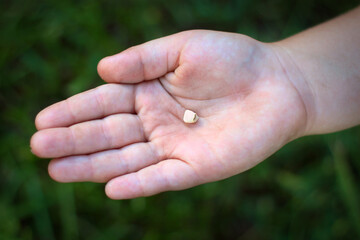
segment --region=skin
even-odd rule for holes
[[[32,151],[39,157],[54,158],[49,165],[49,174],[55,180],[61,182],[76,182],[80,181],[107,182],[105,192],[111,199],[125,199],[153,195],[164,191],[179,190],[229,177],[249,169],[265,159],[288,142],[305,135],[332,131],[352,126],[360,123],[359,95],[360,89],[359,73],[353,70],[354,74],[343,79],[350,83],[351,89],[341,90],[336,103],[344,108],[339,111],[351,112],[344,122],[327,120],[330,116],[339,114],[322,109],[328,93],[321,92],[325,80],[329,90],[340,80],[328,73],[322,73],[334,77],[322,78],[321,71],[337,70],[327,66],[323,58],[340,55],[336,51],[329,56],[315,57],[307,42],[320,41],[328,37],[323,32],[332,31],[334,27],[328,27],[331,21],[309,31],[280,42],[265,44],[240,34],[200,30],[183,32],[148,42],[103,59],[98,66],[99,75],[108,83],[55,104],[40,112],[35,121],[38,131],[31,139]],[[186,108],[196,112],[200,118],[196,124],[187,124],[181,121]],[[359,9],[332,21],[348,24],[355,17],[359,18]],[[343,98],[349,96],[356,102],[349,109],[343,106],[350,105]],[[360,54],[353,53],[347,60],[354,61]],[[317,68],[310,63],[319,64]],[[304,49],[300,49],[299,42]]]

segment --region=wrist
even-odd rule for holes
[[[301,61],[297,58],[294,57],[295,53],[293,49],[288,46],[282,41],[276,42],[270,44],[274,51],[277,56],[278,61],[287,80],[296,92],[301,103],[304,113],[303,119],[300,120],[299,128],[298,133],[298,137],[308,135],[312,133],[316,115],[315,94],[314,89],[310,82],[307,74],[302,67]]]

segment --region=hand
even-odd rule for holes
[[[109,83],[50,106],[37,115],[36,124],[39,131],[32,137],[31,144],[33,152],[40,157],[56,158],[49,163],[49,173],[52,178],[61,182],[89,181],[98,182],[107,182],[106,193],[110,198],[121,199],[147,196],[170,190],[180,190],[208,182],[223,179],[244,171],[256,165],[291,140],[302,135],[306,126],[306,112],[303,101],[278,59],[282,52],[271,44],[265,44],[239,34],[205,31],[187,31],[152,41],[129,49],[116,55],[103,59],[98,66],[99,75]],[[200,118],[196,124],[187,124],[181,121],[186,108],[196,112]]]

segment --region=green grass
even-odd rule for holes
[[[291,143],[252,170],[223,181],[208,184],[184,191],[164,193],[153,197],[122,201],[114,201],[105,197],[102,184],[87,183],[60,184],[51,180],[47,174],[47,161],[36,158],[30,153],[29,140],[35,129],[33,121],[36,114],[45,106],[102,83],[96,72],[97,62],[104,56],[118,52],[136,44],[155,38],[187,29],[202,28],[244,33],[263,41],[275,41],[335,16],[355,6],[357,1],[344,2],[319,0],[287,1],[283,0],[265,1],[183,1],[138,0],[134,1],[25,1],[15,0],[0,2],[0,69],[0,177],[0,239],[144,239],[148,240],[167,239],[360,239],[360,204],[359,200],[360,164],[360,127],[329,135],[307,137]]]

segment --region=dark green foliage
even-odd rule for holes
[[[35,130],[33,121],[36,114],[45,106],[102,83],[96,72],[97,62],[103,57],[151,39],[188,29],[203,28],[244,33],[263,41],[275,41],[335,16],[355,6],[359,2],[354,0],[344,2],[319,0],[287,1],[283,0],[265,1],[209,1],[160,0],[106,1],[72,1],[68,0],[32,1],[13,0],[0,2],[0,135],[0,191],[0,239],[199,239],[360,239],[360,200],[359,196],[360,168],[360,127],[325,136],[306,137],[291,143],[252,170],[226,180],[197,187],[186,191],[165,193],[153,197],[122,201],[114,201],[107,198],[103,191],[104,185],[91,183],[59,184],[51,180],[47,174],[47,160],[38,159],[31,154],[28,141]]]

